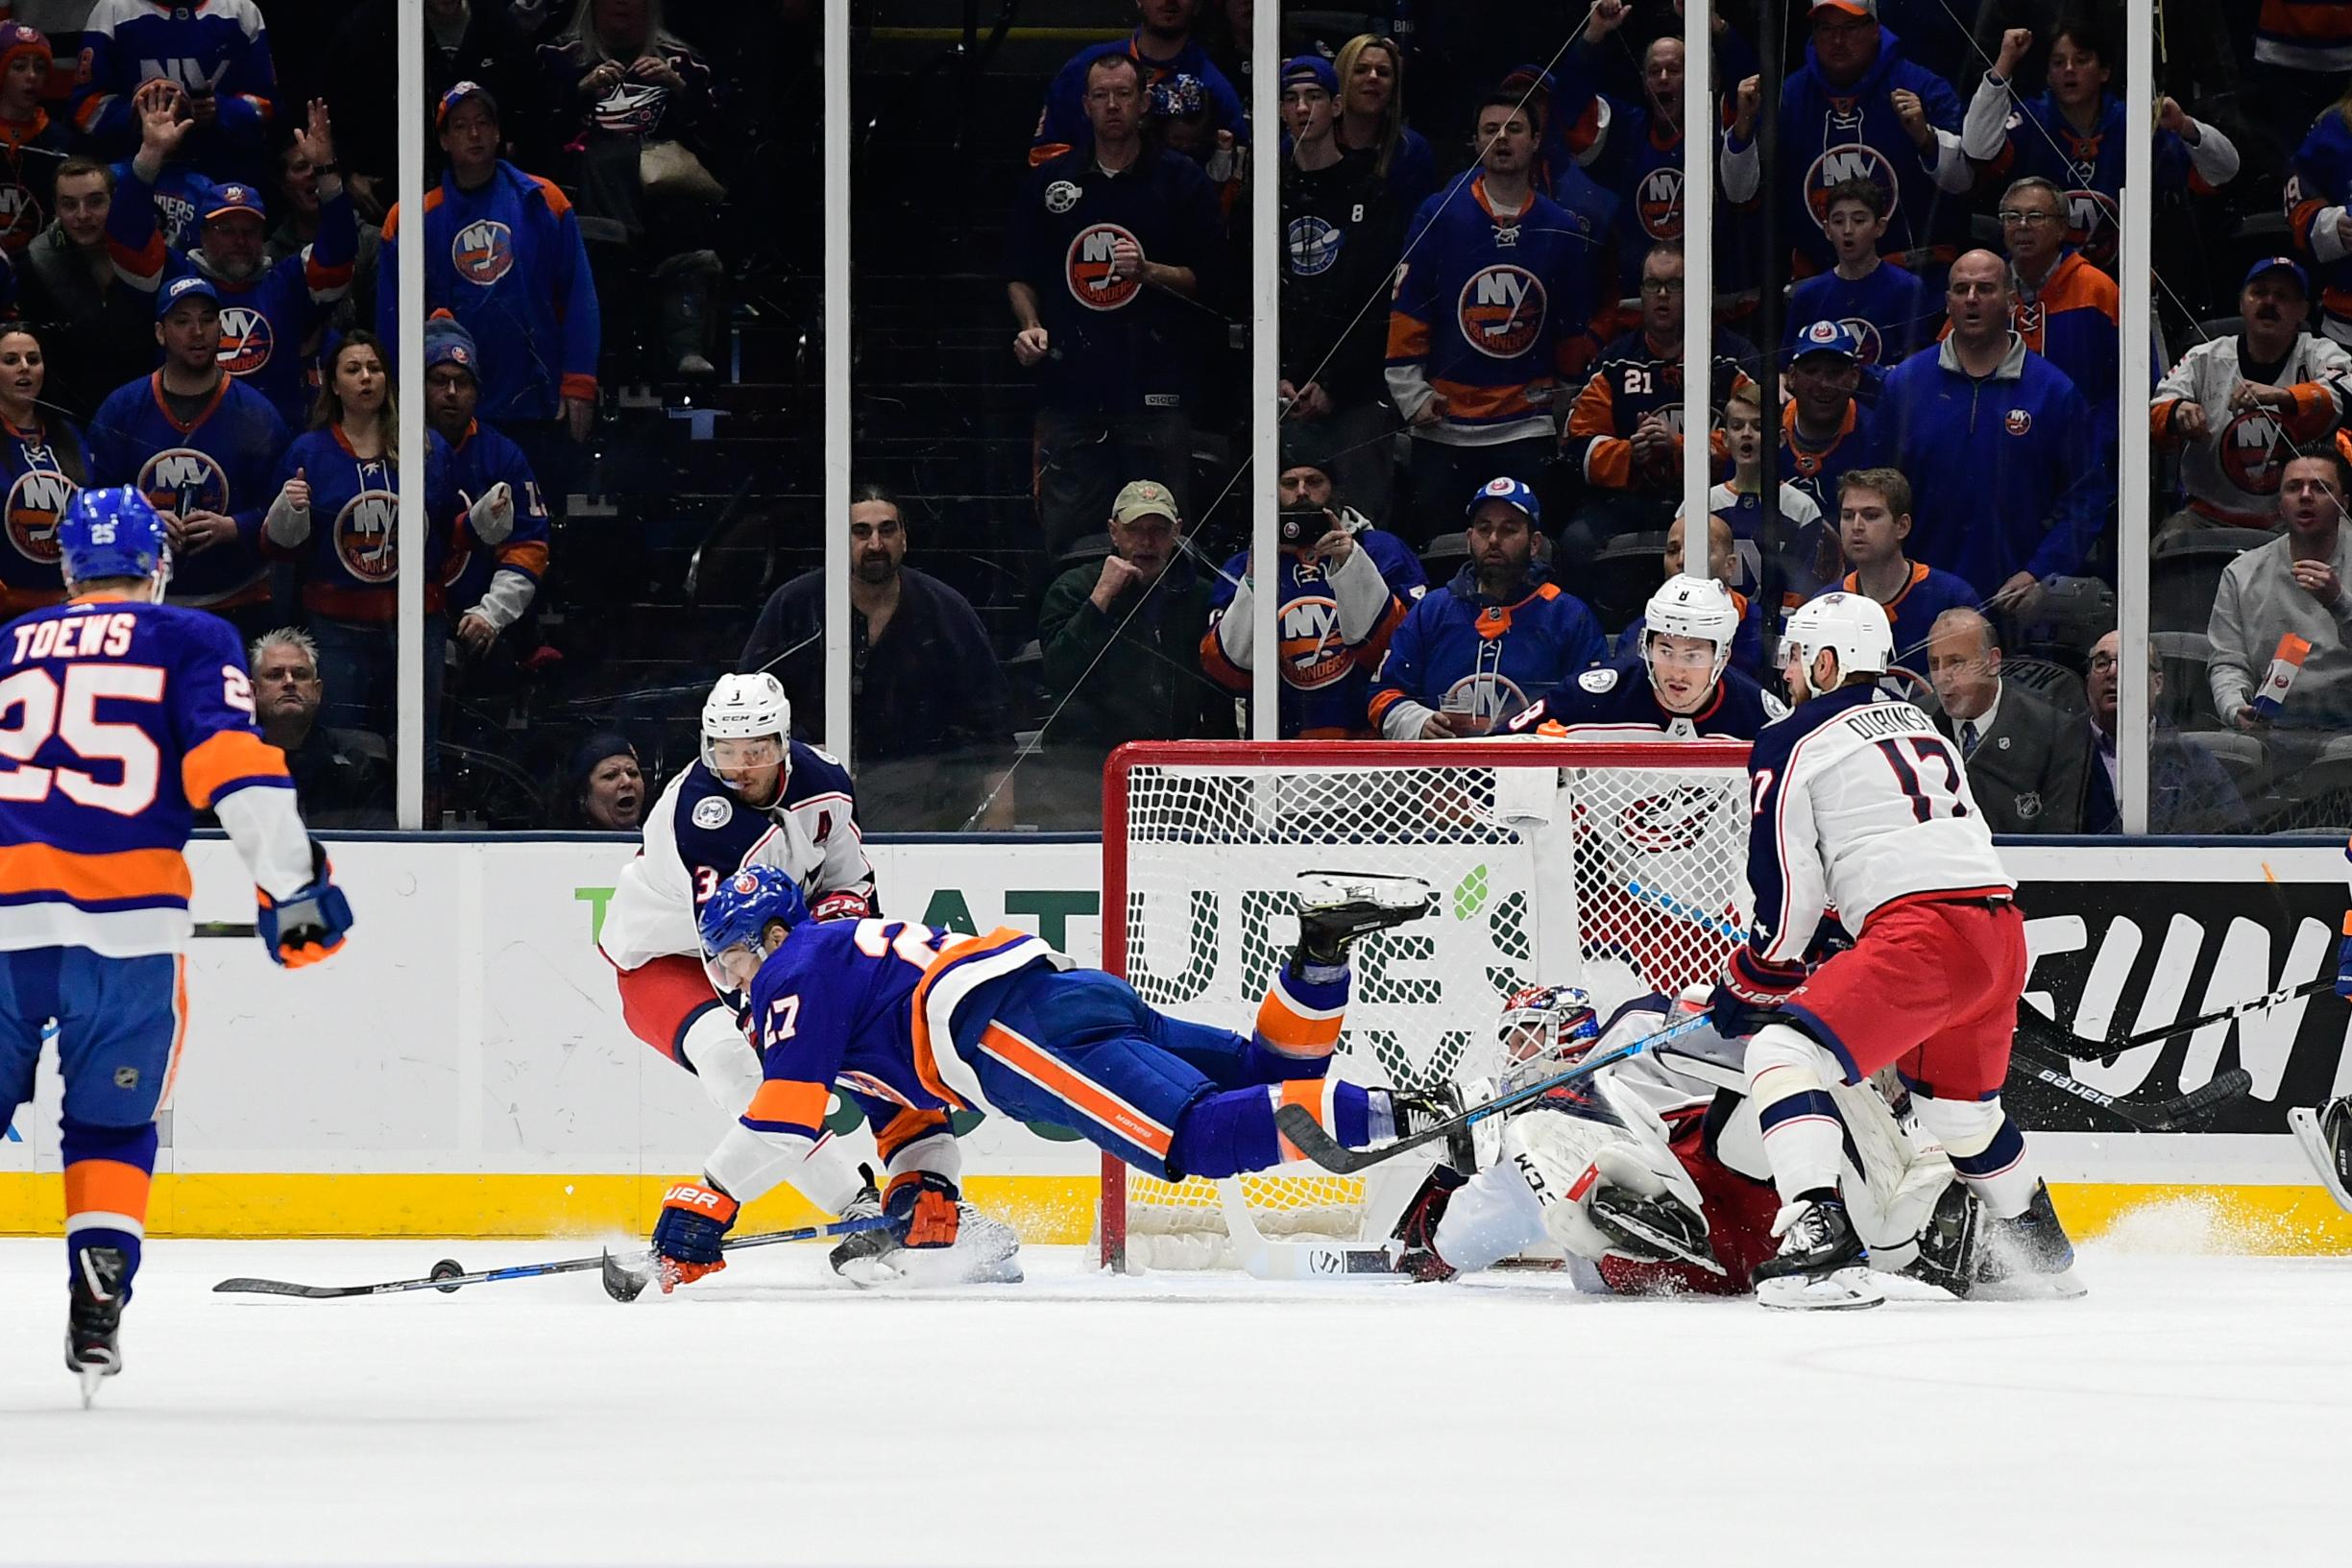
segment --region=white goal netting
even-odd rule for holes
[[[1712,981],[1747,925],[1745,747],[1725,743],[1525,741],[1393,745],[1373,743],[1176,744],[1124,750],[1106,774],[1104,961],[1152,1004],[1178,1017],[1248,1032],[1266,986],[1295,942],[1300,873],[1364,872],[1421,878],[1441,895],[1437,914],[1366,940],[1354,950],[1355,986],[1334,1069],[1355,1082],[1415,1086],[1493,1073],[1493,1025],[1501,999],[1522,984],[1583,983],[1604,1012],[1634,996]],[[1160,1267],[1225,1265],[1225,1220],[1217,1188],[1200,1180],[1172,1184],[1106,1164],[1103,1238],[1106,1260]],[[1347,1239],[1384,1229],[1395,1205],[1363,1182],[1295,1165],[1242,1181],[1247,1203],[1262,1231]]]

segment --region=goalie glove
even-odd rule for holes
[[[721,1243],[740,1209],[736,1200],[717,1187],[688,1181],[677,1183],[667,1191],[651,1240],[663,1291],[668,1294],[681,1286],[726,1267]]]
[[[873,913],[871,901],[861,894],[845,890],[832,893],[816,900],[810,905],[810,917],[812,921],[823,922],[846,919],[852,920],[869,918]]]

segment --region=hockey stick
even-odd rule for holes
[[[1402,1139],[1374,1149],[1351,1149],[1330,1137],[1304,1105],[1284,1105],[1276,1111],[1277,1129],[1316,1165],[1338,1173],[1351,1174],[1404,1152],[1448,1137],[1488,1119],[1692,1031],[1709,1023],[1709,1015],[1701,1011],[1621,1048],[1589,1057],[1575,1066],[1506,1093]]]
[[[254,923],[219,922],[197,922],[192,929],[192,935],[198,939],[240,937],[250,938],[256,935],[256,928]]]
[[[258,1293],[318,1299],[390,1294],[429,1289],[451,1291],[468,1285],[592,1270],[625,1263],[607,1252],[594,1256],[467,1273],[442,1273],[439,1268],[424,1277],[360,1286],[327,1287],[243,1277],[225,1280],[213,1287],[215,1292]],[[837,1236],[881,1228],[891,1223],[887,1217],[876,1216],[819,1226],[730,1239],[721,1243],[722,1252]],[[648,1265],[654,1255],[649,1251],[626,1255],[627,1265]]]
[[[2338,982],[2334,977],[2320,977],[2190,1019],[2123,1038],[2092,1041],[2059,1031],[2054,1021],[2020,1001],[2020,1032],[2029,1029],[2046,1036],[2045,1049],[2052,1046],[2078,1061],[2096,1058],[2109,1063],[2123,1051],[2253,1013],[2268,1010],[2299,999],[2333,990]]]
[[[2182,1124],[2220,1105],[2243,1097],[2252,1087],[2251,1075],[2243,1068],[2234,1068],[2219,1074],[2196,1091],[2155,1104],[2137,1104],[2118,1098],[2069,1076],[2060,1067],[2072,1062],[2029,1039],[2022,1031],[2014,1046],[2013,1059],[2036,1079],[2067,1095],[2096,1106],[2140,1128],[2157,1131],[2192,1130]]]

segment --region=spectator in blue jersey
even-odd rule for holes
[[[2115,265],[2125,141],[2125,108],[2120,96],[2106,90],[2111,75],[2106,41],[2087,19],[2063,21],[2051,38],[2044,93],[2027,101],[2013,91],[2019,67],[2035,39],[2031,30],[2014,27],[2003,34],[1999,58],[1980,84],[1967,110],[1968,141],[1980,145],[1983,127],[1999,124],[2004,141],[1988,173],[2001,178],[2047,178],[2063,192],[2068,242],[2102,269]],[[2238,175],[2239,151],[2219,128],[2192,116],[2169,94],[2160,100],[2153,144],[2156,190],[2211,195]]]
[[[2320,330],[2339,343],[2352,348],[2352,91],[2316,116],[2294,156],[2285,192],[2285,202],[2295,247],[2313,259],[2320,290]]]
[[[799,736],[846,759],[857,777],[859,820],[869,828],[902,832],[1014,827],[1014,794],[1005,776],[1011,758],[1012,722],[1006,682],[979,614],[952,585],[904,563],[910,543],[902,504],[886,487],[867,482],[854,487],[849,515],[851,712],[846,736],[826,732],[824,629],[828,568],[812,568],[780,587],[761,612],[737,666],[747,674],[771,671],[784,683]]]
[[[151,0],[97,0],[84,25],[81,66],[72,107],[76,125],[110,157],[133,150],[140,135],[133,97],[142,84],[160,79],[185,90],[194,130],[186,154],[191,163],[214,179],[258,182],[264,176],[269,155],[267,136],[276,112],[277,81],[260,6],[254,0],[206,0],[199,5],[155,3]]]
[[[109,393],[128,379],[143,375],[156,360],[152,301],[119,282],[105,235],[115,179],[109,167],[95,160],[76,157],[59,167],[55,187],[56,219],[16,260],[19,318],[76,349],[50,369],[48,395],[51,401],[86,421]]]
[[[1177,154],[1152,148],[1141,134],[1142,74],[1127,53],[1094,55],[1086,72],[1085,110],[1093,130],[1085,146],[1055,156],[1031,173],[1008,218],[1006,240],[1007,296],[1016,329],[1011,348],[1019,364],[1039,371],[1035,490],[1047,545],[1057,553],[1098,527],[1126,475],[1156,472],[1181,500],[1190,465],[1189,413],[1201,318],[1192,302],[1211,286],[1224,233],[1216,192],[1199,167]]]
[[[2232,778],[2207,747],[2162,718],[2157,704],[2165,688],[2162,662],[2152,645],[2146,651],[2149,685],[2147,832],[2159,834],[2252,833],[2255,825]],[[2088,728],[2091,751],[2081,826],[2085,832],[2117,833],[2122,831],[2118,798],[2121,633],[2110,630],[2094,646],[2087,664]]]
[[[1375,175],[1385,181],[1400,211],[1409,214],[1439,188],[1437,159],[1426,137],[1406,123],[1403,58],[1393,40],[1367,33],[1353,37],[1341,47],[1333,62],[1340,88],[1340,104],[1334,136],[1344,153],[1368,159]]]
[[[283,753],[304,820],[315,829],[385,830],[399,826],[393,809],[395,782],[388,744],[382,736],[332,726],[321,720],[326,696],[317,645],[306,632],[291,627],[272,630],[252,641],[249,658],[256,720],[266,740]]]
[[[478,82],[506,108],[504,130],[510,157],[523,167],[541,167],[549,147],[550,117],[543,104],[539,65],[520,12],[498,0],[424,0],[424,101],[431,106],[460,81]],[[332,83],[347,114],[342,149],[346,182],[363,218],[379,223],[395,196],[400,83],[384,62],[397,58],[401,0],[360,0],[342,22],[324,58],[324,81]],[[439,148],[428,147],[427,180],[438,180],[444,159]]]
[[[1873,439],[1873,415],[1861,406],[1856,392],[1863,378],[1860,345],[1848,324],[1824,319],[1797,333],[1782,381],[1787,397],[1781,420],[1782,474],[1810,496],[1826,517],[1835,516],[1838,478],[1846,471],[1867,461]]]
[[[268,612],[266,567],[260,549],[262,513],[276,490],[275,472],[289,440],[286,426],[267,398],[229,374],[221,360],[221,303],[217,283],[200,272],[170,279],[157,294],[155,338],[163,350],[160,369],[117,389],[104,400],[88,430],[94,487],[137,487],[163,517],[173,550],[169,601],[220,612],[245,631],[257,632]]]
[[[1898,37],[1878,20],[1878,0],[1810,0],[1812,35],[1804,64],[1784,82],[1779,99],[1781,166],[1800,175],[1767,196],[1784,206],[1782,233],[1790,237],[1799,277],[1831,269],[1835,257],[1822,226],[1828,191],[1850,179],[1867,178],[1889,194],[1890,225],[1884,244],[1892,253],[1930,247],[1947,259],[1968,233],[1964,199],[1976,178],[1971,159],[1989,160],[1998,151],[1997,135],[1973,143],[1962,137],[1962,105],[1947,81],[1903,57]],[[1760,170],[1754,133],[1762,94],[1757,78],[1749,77],[1738,85],[1734,121],[1723,144],[1721,168],[1726,196],[1744,205],[1759,200]]]
[[[500,636],[521,621],[532,605],[548,565],[550,524],[545,497],[521,448],[477,418],[480,353],[470,333],[450,316],[437,315],[425,325],[425,422],[450,449],[456,502],[468,512],[451,542],[453,557],[442,573],[454,641],[473,660],[488,657]],[[474,499],[491,495],[502,488],[512,504],[484,511],[478,520],[473,516]],[[511,524],[502,537],[493,537],[502,521]]]
[[[660,0],[578,0],[570,25],[538,49],[548,101],[555,105],[556,139],[580,157],[580,213],[601,231],[618,233],[651,270],[650,309],[663,375],[702,380],[716,374],[709,356],[722,263],[716,249],[717,206],[726,192],[709,166],[717,160],[724,131],[714,72],[694,47],[664,26]]]
[[[595,410],[602,314],[570,201],[552,182],[520,170],[499,158],[499,106],[476,84],[461,83],[445,95],[436,112],[440,142],[450,162],[438,187],[425,193],[423,214],[412,214],[422,261],[403,262],[400,241],[403,213],[397,205],[386,219],[376,329],[384,342],[396,341],[400,267],[424,265],[425,308],[449,310],[473,334],[483,353],[482,412],[529,453],[534,469],[551,495],[569,495],[585,468],[585,448]]]
[[[0,326],[0,482],[7,486],[5,512],[6,548],[0,548],[0,613],[12,617],[32,609],[61,602],[64,597],[57,526],[71,500],[88,480],[89,461],[84,434],[73,422],[45,407],[41,400],[46,375],[46,357],[40,338],[22,325]]]
[[[1913,528],[1911,486],[1897,470],[1864,468],[1846,472],[1836,492],[1839,541],[1849,571],[1829,589],[1868,597],[1885,608],[1892,628],[1895,663],[1923,676],[1928,673],[1928,637],[1937,618],[1948,609],[1976,608],[1978,596],[1964,579],[1907,557],[1904,547]]]
[[[203,205],[200,248],[183,253],[168,247],[156,226],[150,184],[185,141],[194,122],[179,117],[177,97],[154,93],[142,101],[140,150],[120,179],[109,217],[109,242],[119,278],[136,292],[152,294],[171,277],[199,274],[210,278],[223,302],[223,368],[265,397],[289,423],[300,422],[308,399],[303,345],[350,288],[357,246],[356,222],[334,167],[332,126],[327,103],[314,99],[295,148],[314,166],[328,170],[319,177],[319,239],[316,245],[271,265],[266,260],[266,213],[260,191],[236,181],[214,188]]]
[[[1805,326],[1824,320],[1839,324],[1855,337],[1858,363],[1867,370],[1889,368],[1935,338],[1933,324],[1937,311],[1925,283],[1897,261],[1879,255],[1890,208],[1887,190],[1869,179],[1855,178],[1830,189],[1825,203],[1824,229],[1835,256],[1833,268],[1799,282],[1792,292],[1788,320],[1792,349]]]
[[[2101,439],[2103,460],[2111,463],[2118,435],[2117,405],[2120,370],[2120,293],[2114,280],[2066,243],[2065,195],[2051,181],[2034,176],[2012,181],[2002,195],[1999,215],[2011,262],[2011,326],[2029,350],[2042,355],[2073,381],[2090,408],[2094,430]]]
[[[2104,465],[2087,458],[2104,449],[2082,396],[2060,371],[2027,349],[2010,326],[2009,270],[1990,252],[1971,251],[1952,263],[1945,302],[1952,331],[1940,346],[1922,350],[1888,374],[1877,411],[1872,466],[1898,468],[1912,483],[1916,511],[1911,551],[1915,558],[1955,573],[1991,608],[2029,620],[2041,601],[2043,579],[2080,572],[2112,518],[2113,487]]]
[[[1533,548],[1540,524],[1540,508],[1533,489],[1516,479],[1500,475],[1478,489],[1466,509],[1469,559],[1451,582],[1414,604],[1393,635],[1387,656],[1374,676],[1369,716],[1388,740],[1462,738],[1484,736],[1543,692],[1608,657],[1607,645],[1590,609],[1552,582]]]
[[[1683,575],[1703,576],[1722,586],[1732,600],[1737,618],[1731,658],[1732,666],[1758,680],[1769,662],[1762,657],[1761,603],[1731,587],[1741,567],[1731,523],[1720,513],[1710,513],[1708,522],[1708,560],[1704,567],[1688,561],[1685,542],[1689,533],[1685,515],[1678,514],[1669,526],[1661,559],[1664,582],[1670,585]],[[1646,606],[1617,636],[1612,654],[1618,662],[1636,658],[1643,652],[1648,625]]]
[[[1394,535],[1373,527],[1359,512],[1340,502],[1330,460],[1296,426],[1285,429],[1278,495],[1280,505],[1277,624],[1280,677],[1279,732],[1281,738],[1363,738],[1372,735],[1367,716],[1370,676],[1385,655],[1394,628],[1426,592],[1426,577],[1419,560]],[[1258,588],[1250,551],[1242,551],[1225,563],[1210,593],[1214,617],[1200,646],[1206,675],[1246,705],[1250,697],[1255,659],[1254,599]]]
[[[1592,357],[1599,242],[1532,182],[1537,154],[1536,126],[1513,96],[1489,94],[1478,107],[1473,131],[1483,154],[1477,175],[1425,203],[1407,228],[1416,242],[1391,308],[1386,374],[1392,399],[1412,431],[1411,474],[1416,512],[1407,538],[1421,543],[1451,522],[1456,497],[1499,473],[1532,485],[1556,456],[1560,388],[1574,385]]]
[[[53,120],[42,104],[52,62],[50,42],[40,32],[20,22],[0,22],[0,251],[14,259],[30,245],[50,220],[57,171],[73,153],[74,133],[67,124]]]
[[[1766,502],[1762,493],[1761,455],[1766,435],[1760,405],[1760,389],[1751,382],[1733,388],[1725,397],[1722,418],[1723,445],[1733,462],[1731,477],[1710,487],[1707,500],[1710,514],[1728,521],[1737,544],[1738,569],[1729,586],[1751,598],[1761,592],[1767,531]],[[1779,481],[1777,577],[1783,609],[1795,609],[1836,574],[1838,559],[1836,540],[1812,494],[1783,478]]]
[[[1096,63],[1110,57],[1130,60],[1136,67],[1138,104],[1149,105],[1156,95],[1163,108],[1196,100],[1203,113],[1213,152],[1221,135],[1226,148],[1249,143],[1248,112],[1233,85],[1193,36],[1200,0],[1135,0],[1138,25],[1128,39],[1087,46],[1062,65],[1049,84],[1029,157],[1032,169],[1084,147],[1099,131],[1089,105]]]

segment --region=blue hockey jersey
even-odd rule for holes
[[[2340,343],[2352,343],[2352,251],[2347,251],[2336,234],[2336,223],[2352,203],[2352,125],[2340,106],[2318,114],[2293,157],[2285,190],[2285,203],[2294,241],[2299,250],[2315,259],[2326,334]]]
[[[503,434],[476,420],[452,450],[452,479],[459,518],[449,541],[450,553],[442,574],[448,605],[460,613],[478,604],[497,573],[512,573],[528,583],[534,594],[546,571],[549,556],[550,523],[547,509],[524,453]],[[465,515],[473,503],[499,482],[508,484],[513,495],[514,523],[508,538],[495,546],[484,546]]]
[[[18,699],[14,756],[0,776],[0,951],[80,945],[112,957],[176,952],[188,937],[191,879],[183,853],[195,813],[247,788],[293,789],[282,753],[261,738],[242,648],[229,623],[209,614],[139,601],[108,599],[42,609],[13,621],[0,636],[9,690],[50,693],[41,703]]]
[[[1784,715],[1787,709],[1737,667],[1727,668],[1709,703],[1694,714],[1671,713],[1660,704],[1641,655],[1637,651],[1611,663],[1584,671],[1554,688],[1505,725],[1507,733],[1574,739],[1651,739],[1658,738],[1753,741],[1764,726]]]
[[[1606,658],[1607,650],[1597,622],[1587,605],[1547,580],[1540,563],[1531,568],[1528,591],[1511,603],[1498,603],[1480,594],[1475,568],[1466,566],[1444,589],[1429,593],[1410,610],[1392,638],[1389,652],[1375,675],[1368,716],[1389,738],[1417,738],[1429,713],[1453,707],[1495,722],[1515,713],[1535,696]]]
[[[1250,141],[1248,114],[1235,88],[1203,49],[1189,39],[1175,57],[1163,61],[1145,58],[1132,37],[1091,45],[1072,57],[1056,73],[1048,86],[1030,152],[1031,167],[1038,167],[1063,154],[1091,147],[1091,126],[1083,109],[1087,75],[1096,60],[1125,53],[1138,65],[1148,106],[1155,100],[1185,108],[1195,101],[1207,111],[1208,145],[1214,147],[1214,131],[1230,131],[1238,146]]]
[[[2063,192],[2069,219],[2069,241],[2104,268],[2113,264],[2119,242],[2120,197],[2122,185],[2125,133],[2123,102],[2115,94],[2102,94],[2098,121],[2090,134],[2077,133],[2051,94],[2016,104],[2005,125],[2006,152],[1991,171],[2003,181],[2035,176],[2052,181]],[[2157,190],[2211,195],[2215,189],[2194,168],[2190,149],[2178,133],[2159,127],[2153,133],[2154,184]]]
[[[1806,439],[1797,429],[1797,409],[1793,400],[1783,406],[1782,424],[1782,471],[1787,482],[1810,496],[1834,531],[1840,512],[1839,482],[1846,471],[1868,464],[1874,443],[1874,415],[1851,398],[1835,433],[1819,446]]]
[[[1923,675],[1928,672],[1927,646],[1929,630],[1937,617],[1951,608],[1977,609],[1980,599],[1965,579],[1920,562],[1912,562],[1906,583],[1893,599],[1883,604],[1891,625],[1897,663]],[[1830,590],[1865,597],[1856,573],[1849,573]]]
[[[222,374],[213,400],[184,426],[169,411],[158,372],[115,390],[102,404],[88,430],[93,486],[135,485],[163,512],[212,511],[234,518],[238,538],[193,554],[174,553],[170,595],[172,602],[217,608],[253,601],[264,595],[266,567],[259,549],[261,516],[275,495],[277,464],[289,440],[286,425],[266,398],[230,374]]]
[[[276,475],[279,488],[301,472],[311,490],[307,539],[287,546],[264,536],[264,553],[303,562],[302,601],[307,615],[358,623],[386,623],[396,618],[399,570],[399,467],[384,459],[356,457],[341,426],[332,424],[304,432],[288,446]],[[451,529],[465,525],[456,514],[452,457],[442,436],[427,429],[425,614],[443,609],[442,584]]]
[[[90,460],[81,431],[61,419],[37,421],[32,429],[20,429],[0,420],[0,477],[7,481],[6,523],[9,548],[0,551],[0,609],[11,615],[60,602],[63,595],[57,525],[88,475]]]
[[[1366,736],[1371,674],[1385,656],[1395,628],[1426,592],[1426,577],[1418,560],[1397,537],[1368,526],[1354,535],[1363,567],[1351,558],[1336,571],[1290,550],[1280,551],[1280,734],[1282,738],[1346,738]],[[1252,688],[1250,600],[1239,589],[1249,568],[1248,551],[1233,556],[1211,590],[1212,621],[1201,641],[1202,669],[1212,681],[1246,700]]]
[[[1923,280],[1895,261],[1882,260],[1861,278],[1849,280],[1832,270],[1796,283],[1786,318],[1786,349],[1794,350],[1800,334],[1814,322],[1835,321],[1854,333],[1860,347],[1859,362],[1866,369],[1890,367],[1935,339],[1942,304],[1930,296]]]
[[[140,84],[158,78],[174,82],[193,96],[211,96],[217,104],[217,123],[192,131],[183,151],[190,162],[219,179],[259,180],[267,171],[269,132],[276,115],[277,83],[262,12],[256,0],[98,0],[85,20],[73,109],[76,126],[110,152],[128,152],[137,145],[138,131],[133,98]]]

